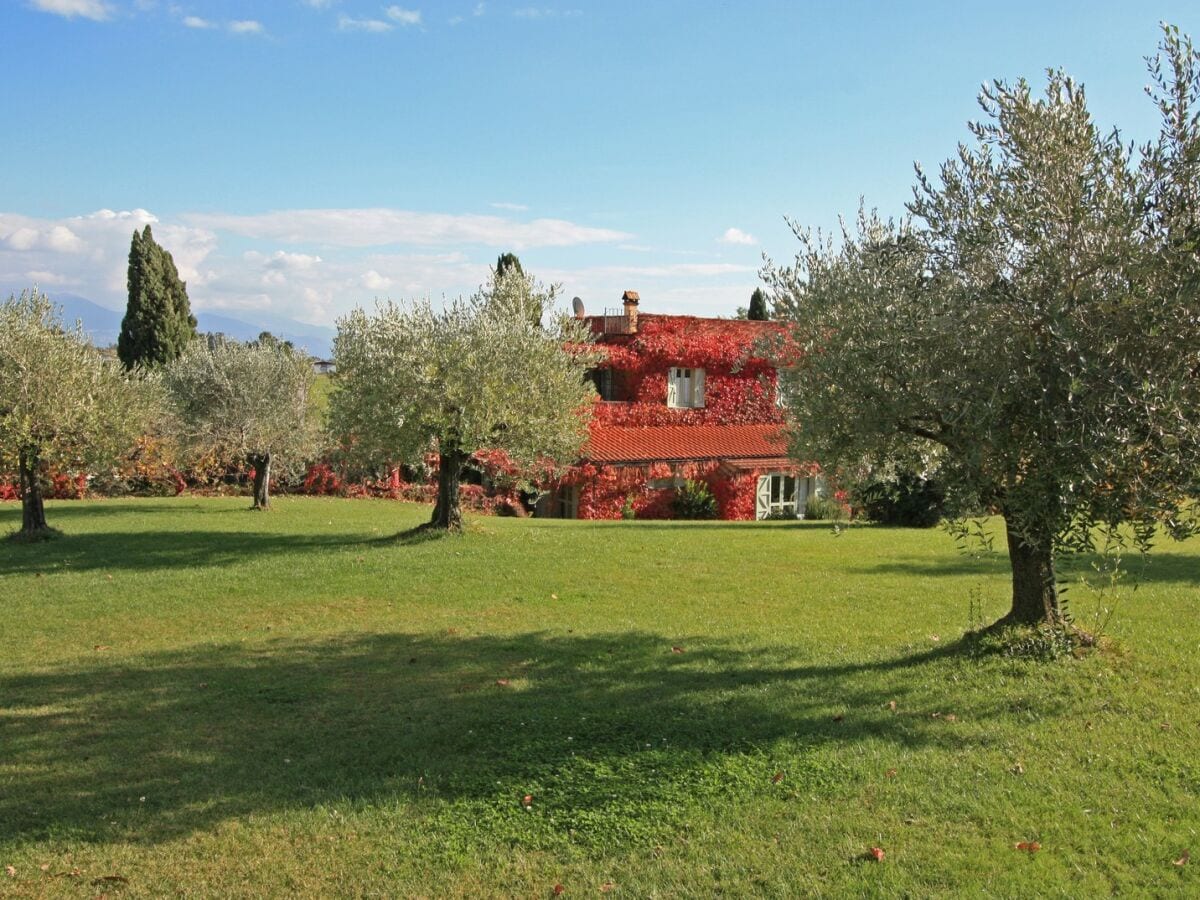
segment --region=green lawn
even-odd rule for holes
[[[958,642],[979,603],[989,619],[1006,610],[1006,557],[960,557],[946,534],[853,526],[838,537],[817,524],[603,523],[476,518],[463,538],[403,542],[390,537],[426,517],[427,509],[393,502],[279,497],[274,513],[249,513],[242,498],[50,503],[48,517],[67,537],[45,546],[0,545],[0,867],[0,894],[20,896],[539,896],[611,893],[624,896],[975,895],[979,896],[1200,895],[1200,541],[1163,547],[1111,623],[1114,649],[1079,660],[1043,663],[967,653]],[[1080,586],[1071,591],[1075,615],[1087,619],[1096,601]],[[19,508],[0,505],[0,532],[17,526]],[[882,863],[863,858],[873,845],[885,849]],[[1039,841],[1037,854],[1014,849],[1019,841]],[[1187,848],[1196,861],[1173,865]]]

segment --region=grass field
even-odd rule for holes
[[[961,557],[945,533],[779,523],[606,523],[476,518],[463,538],[395,540],[428,510],[393,502],[280,497],[272,514],[249,513],[245,500],[192,498],[49,504],[49,521],[68,535],[47,546],[0,545],[0,867],[0,896],[551,896],[558,884],[568,896],[937,896],[1200,895],[1200,541],[1163,546],[1109,625],[1115,646],[1100,654],[1050,663],[971,653],[959,640],[979,605],[989,620],[1006,610],[1006,557]],[[1086,619],[1097,601],[1079,586],[1071,591],[1075,616]],[[0,505],[0,532],[17,527],[19,508]],[[1198,859],[1175,866],[1186,848]]]

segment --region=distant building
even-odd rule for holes
[[[766,358],[769,343],[782,352],[787,345],[785,328],[779,323],[639,313],[638,292],[626,291],[621,308],[596,316],[584,316],[605,356],[592,374],[599,396],[583,458],[552,486],[537,508],[539,515],[568,518],[619,518],[631,512],[639,518],[670,518],[676,487],[688,480],[704,481],[717,499],[721,519],[803,518],[807,499],[823,489],[816,464],[799,464],[787,456],[775,361]]]
[[[314,359],[312,365],[315,374],[333,374],[336,370],[336,366],[334,361],[326,359]]]

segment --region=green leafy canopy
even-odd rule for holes
[[[534,324],[533,312],[552,308],[556,288],[545,288],[515,267],[498,274],[472,298],[451,300],[438,310],[426,299],[400,305],[389,301],[379,304],[373,314],[358,309],[339,321],[334,353],[338,373],[331,399],[331,429],[355,458],[374,467],[416,462],[426,453],[447,446],[470,453],[480,449],[503,449],[516,461],[530,465],[545,457],[566,462],[576,455],[586,435],[587,416],[594,393],[582,376],[594,355],[587,348],[589,337],[582,325],[564,316],[544,328]]]
[[[970,126],[972,138],[931,177],[920,170],[907,218],[895,223],[863,210],[837,242],[793,225],[802,246],[793,266],[767,268],[777,310],[785,311],[805,350],[804,362],[784,378],[796,455],[847,468],[901,461],[919,471],[937,466],[960,511],[998,509],[1028,544],[1066,549],[1090,546],[1094,527],[1131,523],[1143,548],[1161,523],[1181,534],[1195,525],[1186,499],[1200,472],[1200,122],[1196,113],[1200,66],[1190,40],[1168,27],[1158,56],[1151,59],[1151,94],[1163,118],[1159,136],[1135,153],[1116,130],[1102,132],[1089,115],[1082,86],[1053,70],[1039,98],[1026,82],[989,84],[980,97],[984,120]]]

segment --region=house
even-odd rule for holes
[[[322,375],[325,374],[334,374],[336,370],[336,365],[334,360],[314,358],[312,362],[314,374]]]
[[[808,498],[822,490],[817,465],[799,464],[788,458],[775,362],[766,357],[785,350],[787,330],[779,323],[639,313],[639,293],[626,290],[619,308],[594,317],[576,313],[588,323],[604,358],[592,374],[598,397],[582,459],[562,476],[538,505],[538,515],[568,518],[670,518],[675,489],[689,479],[706,482],[716,499],[721,519],[803,517]]]

